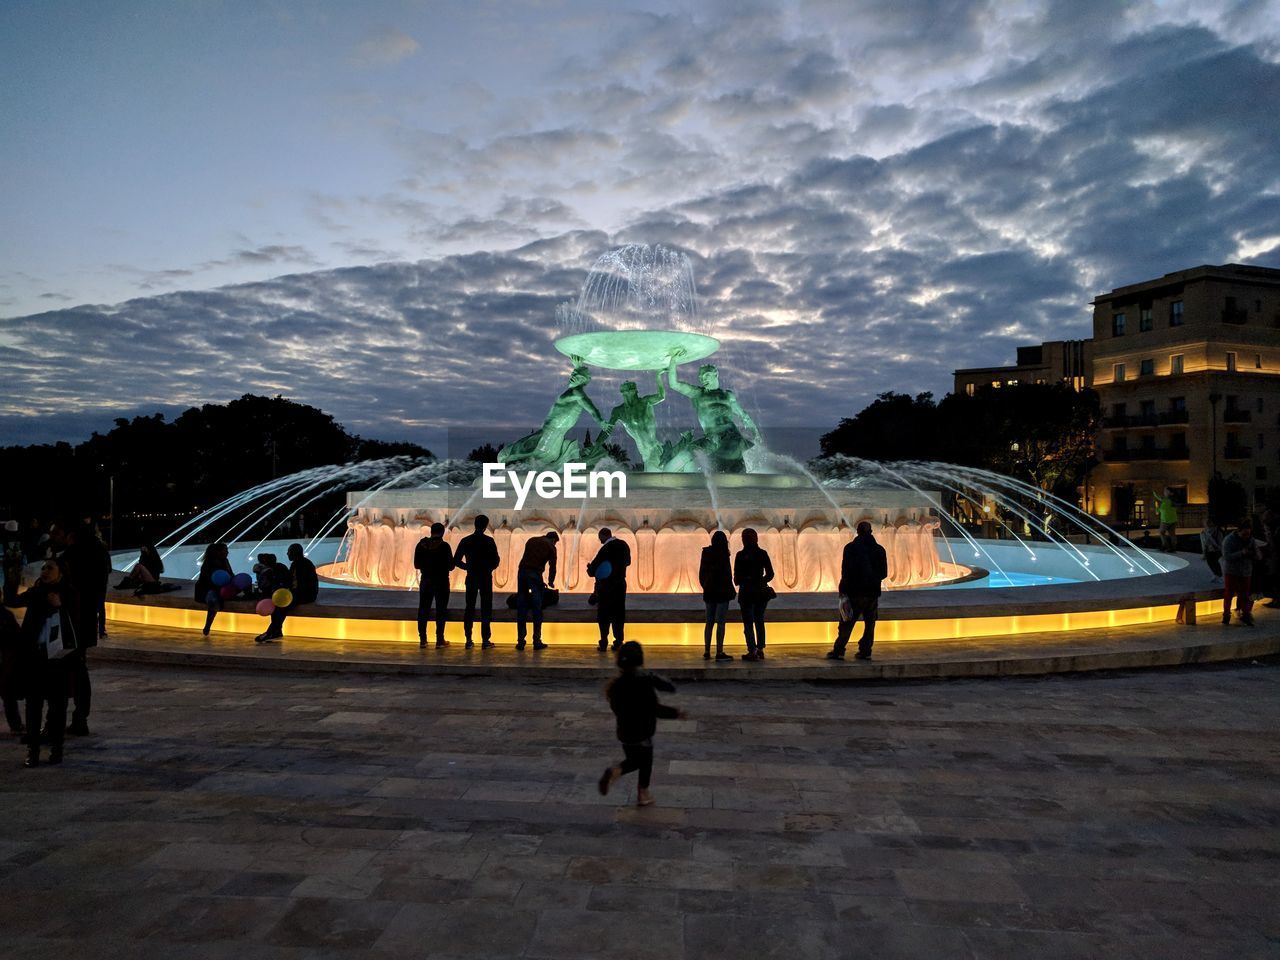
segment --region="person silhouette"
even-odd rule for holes
[[[713,626],[716,632],[716,660],[729,660],[734,659],[724,651],[725,627],[729,603],[735,596],[728,539],[724,531],[718,530],[712,534],[710,545],[702,549],[699,570],[699,580],[702,591],[706,615],[704,631],[704,659],[711,659],[711,645]]]
[[[870,522],[863,520],[856,525],[856,537],[845,546],[842,557],[841,576],[838,588],[843,609],[847,604],[848,618],[842,616],[833,650],[826,655],[828,659],[842,660],[854,625],[861,616],[864,624],[855,659],[870,660],[878,611],[878,601],[882,591],[882,581],[888,577],[888,561],[885,549],[875,541]]]
[[[734,558],[734,581],[738,588],[738,597],[743,619],[744,633],[747,649],[743,659],[750,661],[765,659],[765,609],[768,602],[774,595],[774,589],[768,585],[774,577],[774,571],[768,553],[758,545],[758,534],[752,527],[742,530],[743,547]]]
[[[436,647],[448,646],[445,636],[445,627],[449,594],[449,573],[455,566],[452,551],[448,543],[443,539],[445,530],[444,523],[436,522],[430,526],[430,536],[419,541],[414,551],[414,565],[420,574],[418,615],[417,624],[420,647],[426,647],[426,626],[434,603],[435,609]]]
[[[557,544],[559,537],[555,531],[548,531],[544,536],[531,538],[527,543],[517,571],[517,650],[523,650],[526,644],[527,617],[531,612],[533,621],[533,650],[541,650],[547,646],[541,639],[543,596],[544,587],[554,587],[557,569]],[[545,586],[542,578],[544,568],[549,568]]]
[[[493,572],[501,562],[495,540],[486,534],[490,519],[481,513],[474,518],[474,531],[459,542],[454,559],[455,565],[466,572],[464,589],[465,593],[464,625],[465,647],[473,648],[473,628],[476,612],[477,597],[480,604],[482,650],[496,646],[491,640],[492,601],[493,591]]]
[[[630,549],[626,542],[614,537],[610,528],[605,527],[599,531],[600,549],[587,567],[588,576],[596,577],[597,621],[600,633],[599,650],[604,651],[608,648],[610,626],[614,632],[613,649],[618,649],[624,641],[626,595],[627,591],[626,570],[631,561]]]

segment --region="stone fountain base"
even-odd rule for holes
[[[630,593],[701,593],[697,577],[701,551],[716,528],[728,532],[732,553],[741,548],[741,530],[754,527],[775,568],[774,588],[780,593],[836,591],[843,548],[860,520],[867,519],[889,557],[888,589],[937,585],[968,577],[971,569],[938,556],[937,520],[930,507],[937,494],[887,489],[827,490],[804,478],[782,475],[630,474],[626,498],[581,500],[543,499],[532,493],[517,512],[513,493],[501,499],[484,499],[479,487],[354,492],[347,496],[351,511],[346,553],[319,571],[327,579],[391,588],[416,589],[418,575],[412,564],[414,548],[434,521],[447,524],[446,540],[453,546],[471,531],[474,515],[486,513],[502,560],[493,580],[496,590],[514,591],[516,567],[527,540],[553,529],[560,534],[558,588],[571,593],[590,593],[594,585],[585,568],[599,547],[597,532],[606,526],[630,545],[633,560],[628,576]],[[452,587],[460,590],[465,572],[454,571]]]

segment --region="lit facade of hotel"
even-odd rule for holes
[[[1280,270],[1232,264],[1196,267],[1116,289],[1095,298],[1087,384],[1098,392],[1104,417],[1098,441],[1098,461],[1084,492],[1085,508],[1104,518],[1112,516],[1117,488],[1132,485],[1135,498],[1133,520],[1153,523],[1153,492],[1170,486],[1187,505],[1183,522],[1193,527],[1203,523],[1209,480],[1215,474],[1240,482],[1256,504],[1265,499],[1268,486],[1280,485]],[[1025,365],[956,371],[956,392],[972,391],[970,384],[1018,380]],[[1045,380],[1071,379],[1058,374]]]

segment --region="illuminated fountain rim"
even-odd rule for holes
[[[568,335],[558,338],[553,345],[558,351],[571,358],[579,358],[590,366],[602,369],[646,371],[666,370],[674,353],[680,353],[675,362],[685,364],[711,357],[719,348],[721,343],[715,337],[696,333],[663,330],[641,329],[635,330],[596,331]]]
[[[1006,637],[1016,643],[1020,634],[1068,632],[1171,622],[1190,602],[1203,617],[1220,609],[1220,587],[1212,588],[1206,571],[1191,556],[1162,556],[1171,569],[1166,573],[986,590],[941,587],[922,590],[895,591],[882,599],[876,641],[923,641]],[[402,590],[333,590],[323,591],[320,602],[289,619],[286,633],[320,640],[416,642],[413,593]],[[194,631],[202,627],[206,608],[196,602],[187,580],[180,591],[139,599],[114,590],[107,597],[107,617],[118,622]],[[703,607],[697,594],[668,594],[657,608],[636,610],[627,631],[643,642],[664,645],[701,645],[703,638]],[[832,641],[836,624],[833,594],[790,594],[792,604],[781,603],[770,615],[770,644],[810,646]],[[598,639],[594,610],[580,598],[550,614],[543,631],[549,642],[575,646],[594,646]],[[263,629],[267,619],[253,613],[253,601],[229,601],[217,624],[218,631],[254,635]],[[514,638],[514,624],[504,604],[495,604],[494,638],[502,643]],[[311,556],[323,564],[337,552],[338,538],[317,542]],[[248,569],[242,558],[253,544],[237,542],[232,549],[233,567]],[[200,546],[187,544],[182,558],[174,557],[173,572],[200,553]],[[137,554],[129,550],[112,555],[117,569],[131,565]],[[281,554],[288,541],[264,542],[259,549]],[[451,613],[451,620],[461,613],[460,595]],[[1081,548],[1101,558],[1101,548]]]

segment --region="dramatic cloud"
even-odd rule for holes
[[[501,77],[452,77],[461,113],[451,124],[428,121],[416,96],[370,95],[366,134],[386,146],[394,174],[348,192],[310,185],[303,196],[311,232],[263,244],[236,240],[230,253],[137,273],[139,292],[209,276],[218,269],[309,268],[312,272],[0,320],[8,361],[0,415],[53,416],[227,399],[245,391],[278,392],[321,406],[363,434],[422,438],[435,426],[473,424],[503,440],[541,419],[566,369],[553,347],[555,305],[575,296],[594,257],[622,241],[678,245],[693,258],[703,309],[721,340],[724,376],[766,424],[827,428],[882,390],[947,391],[952,368],[1011,361],[1016,344],[1090,333],[1088,301],[1102,290],[1195,265],[1243,260],[1280,267],[1280,130],[1272,115],[1280,97],[1280,39],[1265,5],[1238,3],[1215,9],[1151,3],[810,2],[784,7],[717,5],[699,16],[582,9],[563,31],[592,41],[551,54],[538,88],[501,91]],[[601,405],[611,404],[617,377],[592,386]],[[528,55],[545,54],[545,36],[529,28]],[[669,401],[670,419],[689,416]]]

